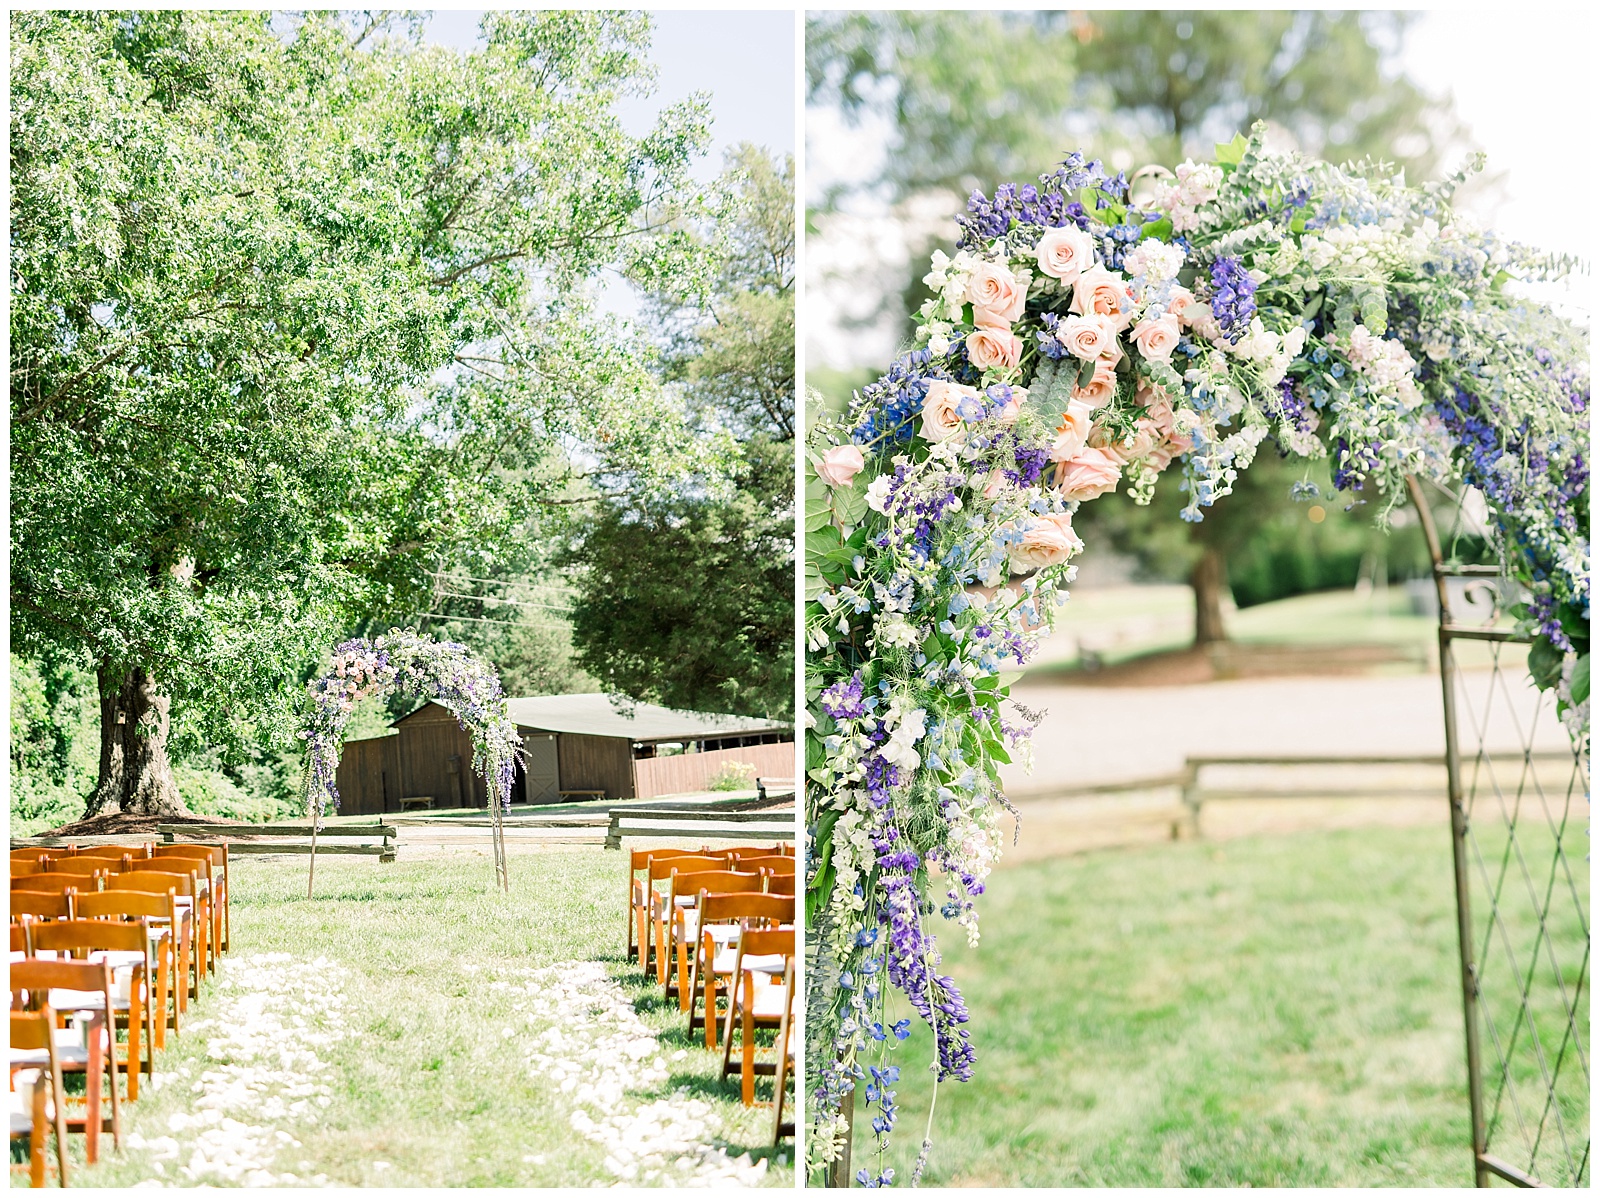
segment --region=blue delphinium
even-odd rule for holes
[[[1238,257],[1225,256],[1219,258],[1212,264],[1210,274],[1213,290],[1209,305],[1227,341],[1236,344],[1247,330],[1257,311],[1255,300],[1256,285]]]

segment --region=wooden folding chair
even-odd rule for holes
[[[115,890],[80,896],[75,904],[78,918],[129,921],[145,920],[154,961],[156,979],[152,1007],[156,1015],[152,1032],[154,1049],[164,1049],[169,1021],[174,1034],[178,1034],[180,1011],[174,973],[176,966],[175,930],[180,926],[175,894],[170,888],[164,895],[130,890]]]
[[[796,878],[793,873],[783,874],[763,871],[766,893],[794,896],[796,892]]]
[[[692,1037],[696,1028],[704,1027],[706,1048],[714,1050],[717,1045],[717,1007],[719,978],[731,976],[736,957],[736,943],[741,926],[757,928],[761,925],[793,924],[796,900],[792,897],[759,893],[718,894],[703,892],[698,899],[698,940],[689,983],[688,1030]],[[702,999],[704,1003],[704,1016],[696,1012]]]
[[[13,1140],[26,1136],[29,1143],[28,1172],[32,1188],[44,1187],[47,1175],[45,1140],[48,1130],[53,1126],[56,1139],[56,1169],[58,1184],[64,1188],[69,1184],[66,1148],[65,1095],[63,1073],[56,1049],[54,1012],[47,1006],[37,1011],[11,1011],[10,1043],[11,1063],[10,1071],[10,1135]],[[27,1068],[16,1063],[18,1054],[44,1053],[44,1064]]]
[[[793,874],[795,870],[795,858],[779,855],[764,855],[762,856],[742,856],[738,858],[737,868],[741,870],[764,870],[770,873],[783,874]]]
[[[630,960],[638,953],[640,970],[648,968],[642,954],[643,936],[638,934],[650,912],[648,867],[651,861],[710,855],[708,850],[704,848],[698,850],[674,849],[630,849],[629,868],[627,876],[628,892],[628,912],[627,953]],[[639,877],[642,871],[646,877]],[[641,911],[646,913],[642,918]]]
[[[784,1119],[788,1075],[792,1067],[791,1034],[793,1029],[796,1003],[794,962],[791,957],[784,981],[784,1008],[777,1041],[777,1070],[775,1077],[773,1145],[777,1146],[785,1137],[792,1138],[796,1135],[794,1121]]]
[[[691,869],[697,866],[706,869],[724,868],[725,860],[721,855],[697,854],[692,856],[674,857],[652,857],[645,868],[645,887],[642,906],[639,910],[639,939],[642,970],[647,973],[654,968],[660,981],[663,977],[664,963],[660,958],[666,898],[660,888],[661,884],[669,880],[675,868]],[[657,932],[652,942],[652,928]]]
[[[755,1077],[759,1074],[777,1076],[777,1064],[759,1061],[755,1035],[757,1027],[780,1028],[786,1018],[785,987],[776,979],[786,977],[792,968],[795,951],[795,935],[793,927],[780,930],[741,929],[736,943],[727,1014],[723,1028],[724,1048],[721,1076],[725,1080],[736,1068],[741,1076],[741,1100],[746,1107],[755,1105]],[[732,1057],[735,1033],[739,1033],[740,1055],[736,1062]]]
[[[47,872],[12,878],[10,888],[12,893],[24,891],[40,893],[61,893],[69,889],[82,891],[96,888],[98,883],[96,878],[87,878],[74,874]]]
[[[14,858],[10,862],[9,872],[12,879],[40,874],[46,872],[47,867],[45,858]]]
[[[12,891],[10,902],[11,916],[14,920],[24,915],[41,920],[74,918],[74,903],[77,892],[75,888],[70,886],[59,892],[19,890]]]
[[[225,842],[219,845],[189,844],[176,844],[153,846],[152,859],[171,858],[187,858],[195,860],[208,860],[211,864],[211,873],[207,875],[211,887],[210,902],[213,909],[212,943],[223,953],[231,949],[230,881],[229,870],[230,866],[229,845]]]
[[[669,880],[669,901],[670,923],[663,942],[672,959],[667,962],[668,973],[662,981],[664,998],[678,996],[681,1010],[688,1010],[686,981],[689,971],[689,956],[697,939],[698,920],[697,907],[700,893],[708,892],[721,894],[759,892],[762,888],[762,876],[755,871],[729,870],[707,870],[696,868],[687,872],[676,870]]]
[[[78,850],[74,855],[79,858],[100,858],[120,861],[125,857],[136,859],[145,859],[151,856],[151,844],[147,842],[130,845],[100,845],[86,846]]]
[[[137,870],[106,879],[106,892],[136,892],[158,895],[173,894],[176,919],[173,934],[177,957],[177,993],[179,1009],[186,1010],[189,996],[198,999],[201,972],[199,940],[204,936],[204,925],[196,913],[193,878],[189,873],[175,874]]]
[[[105,1026],[113,1046],[119,1019],[128,1032],[126,1057],[118,1062],[125,1074],[129,1101],[137,1101],[139,1074],[153,1075],[153,1051],[144,1051],[154,1040],[153,1007],[148,998],[149,983],[152,976],[148,922],[120,923],[107,920],[82,919],[31,924],[33,952],[69,953],[80,960],[105,961],[113,971],[132,969],[127,999],[113,992]]]
[[[73,876],[85,879],[98,879],[110,874],[122,871],[122,861],[93,857],[71,856],[51,859],[47,863],[47,873],[62,876]],[[87,884],[81,889],[90,889]]]
[[[735,847],[725,850],[730,857],[742,863],[748,859],[781,856],[786,856],[782,845],[762,846],[755,846],[748,845]]]
[[[216,888],[213,882],[213,863],[208,855],[202,859],[187,857],[166,857],[132,861],[132,873],[146,872],[170,875],[187,874],[191,879],[191,894],[196,910],[196,923],[201,960],[206,974],[214,974],[216,969],[217,947],[214,898]]]
[[[68,1012],[88,1015],[89,1027],[85,1044],[77,1044],[75,1033],[56,1034],[55,1055],[62,1072],[85,1073],[86,1087],[83,1115],[66,1114],[66,1124],[69,1130],[82,1123],[87,1163],[97,1163],[104,1118],[102,1111],[103,1086],[109,1073],[113,1143],[120,1150],[122,1142],[121,1102],[115,1048],[115,1005],[112,966],[107,960],[42,960],[35,958],[10,964],[10,984],[14,1002],[20,991],[28,992],[27,1006],[45,1006],[55,1012],[58,1025]],[[19,1062],[29,1067],[41,1067],[48,1063],[44,1054],[35,1049]],[[13,1053],[13,1066],[19,1063],[17,1053]]]

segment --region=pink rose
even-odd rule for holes
[[[1020,318],[1023,313],[1026,295],[1010,269],[1003,263],[984,261],[977,266],[969,277],[966,298],[973,305],[975,314],[982,313],[991,316],[991,321],[978,319],[976,323],[1002,322],[1007,325]]]
[[[1037,261],[1040,271],[1070,285],[1084,272],[1093,266],[1093,240],[1087,232],[1070,226],[1047,231],[1036,245]]]
[[[966,356],[974,367],[983,372],[996,367],[1011,369],[1018,365],[1022,350],[1022,343],[1019,337],[1007,330],[980,326],[965,337]]]
[[[1070,400],[1064,413],[1051,449],[1051,460],[1057,462],[1071,461],[1086,444],[1092,426],[1093,408],[1082,400]]]
[[[1083,549],[1083,542],[1072,528],[1070,515],[1063,513],[1037,517],[1024,529],[1020,542],[1011,544],[1009,553],[1012,573],[1028,573],[1049,566],[1064,563]]]
[[[1093,410],[1104,406],[1114,398],[1116,389],[1115,370],[1113,365],[1104,359],[1099,359],[1090,381],[1072,392],[1072,399],[1085,401]]]
[[[959,410],[963,403],[982,406],[976,389],[944,380],[932,380],[927,385],[922,411],[922,435],[928,441],[943,441],[964,432],[964,422]]]
[[[1179,320],[1173,315],[1164,315],[1157,318],[1144,320],[1133,329],[1132,339],[1144,358],[1151,361],[1168,362],[1177,345],[1180,335]]]
[[[1117,329],[1113,321],[1106,316],[1093,315],[1089,316],[1070,316],[1058,325],[1055,336],[1057,341],[1072,355],[1082,360],[1092,360],[1107,356],[1114,350],[1120,356],[1120,350],[1117,345]]]
[[[1103,453],[1121,465],[1126,465],[1144,456],[1152,450],[1160,439],[1150,420],[1143,419],[1136,422],[1133,437],[1125,440],[1115,439],[1107,429],[1098,427],[1090,433],[1089,446]]]
[[[1193,294],[1189,289],[1181,286],[1173,286],[1171,293],[1171,297],[1166,309],[1166,314],[1176,317],[1182,325],[1187,323],[1184,313],[1188,306],[1195,302]]]
[[[817,476],[828,485],[835,488],[849,486],[855,476],[864,467],[864,456],[856,445],[834,446],[824,453],[817,467]]]
[[[994,469],[990,474],[982,492],[984,498],[993,499],[1002,493],[1009,481],[1000,469]]]
[[[1096,266],[1083,272],[1074,285],[1070,310],[1080,315],[1102,315],[1112,317],[1118,330],[1125,328],[1131,319],[1130,295],[1127,284],[1120,274],[1107,271],[1104,267]]]
[[[1058,464],[1055,469],[1055,485],[1064,498],[1071,500],[1089,500],[1114,490],[1120,481],[1120,464],[1102,449],[1086,446],[1071,461]]]

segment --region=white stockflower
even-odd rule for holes
[[[892,480],[889,475],[880,475],[869,484],[866,493],[866,501],[869,508],[881,514],[887,512],[887,502]]]

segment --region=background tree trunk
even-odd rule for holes
[[[171,698],[158,693],[152,675],[142,667],[124,668],[102,661],[97,671],[101,711],[101,746],[98,784],[88,803],[87,816],[115,813],[180,817],[190,815],[178,791],[167,752]]]
[[[1223,622],[1222,597],[1225,586],[1225,569],[1222,557],[1215,547],[1207,545],[1203,550],[1190,575],[1189,581],[1194,593],[1195,603],[1195,621],[1194,646],[1199,647],[1227,640],[1227,633]]]

